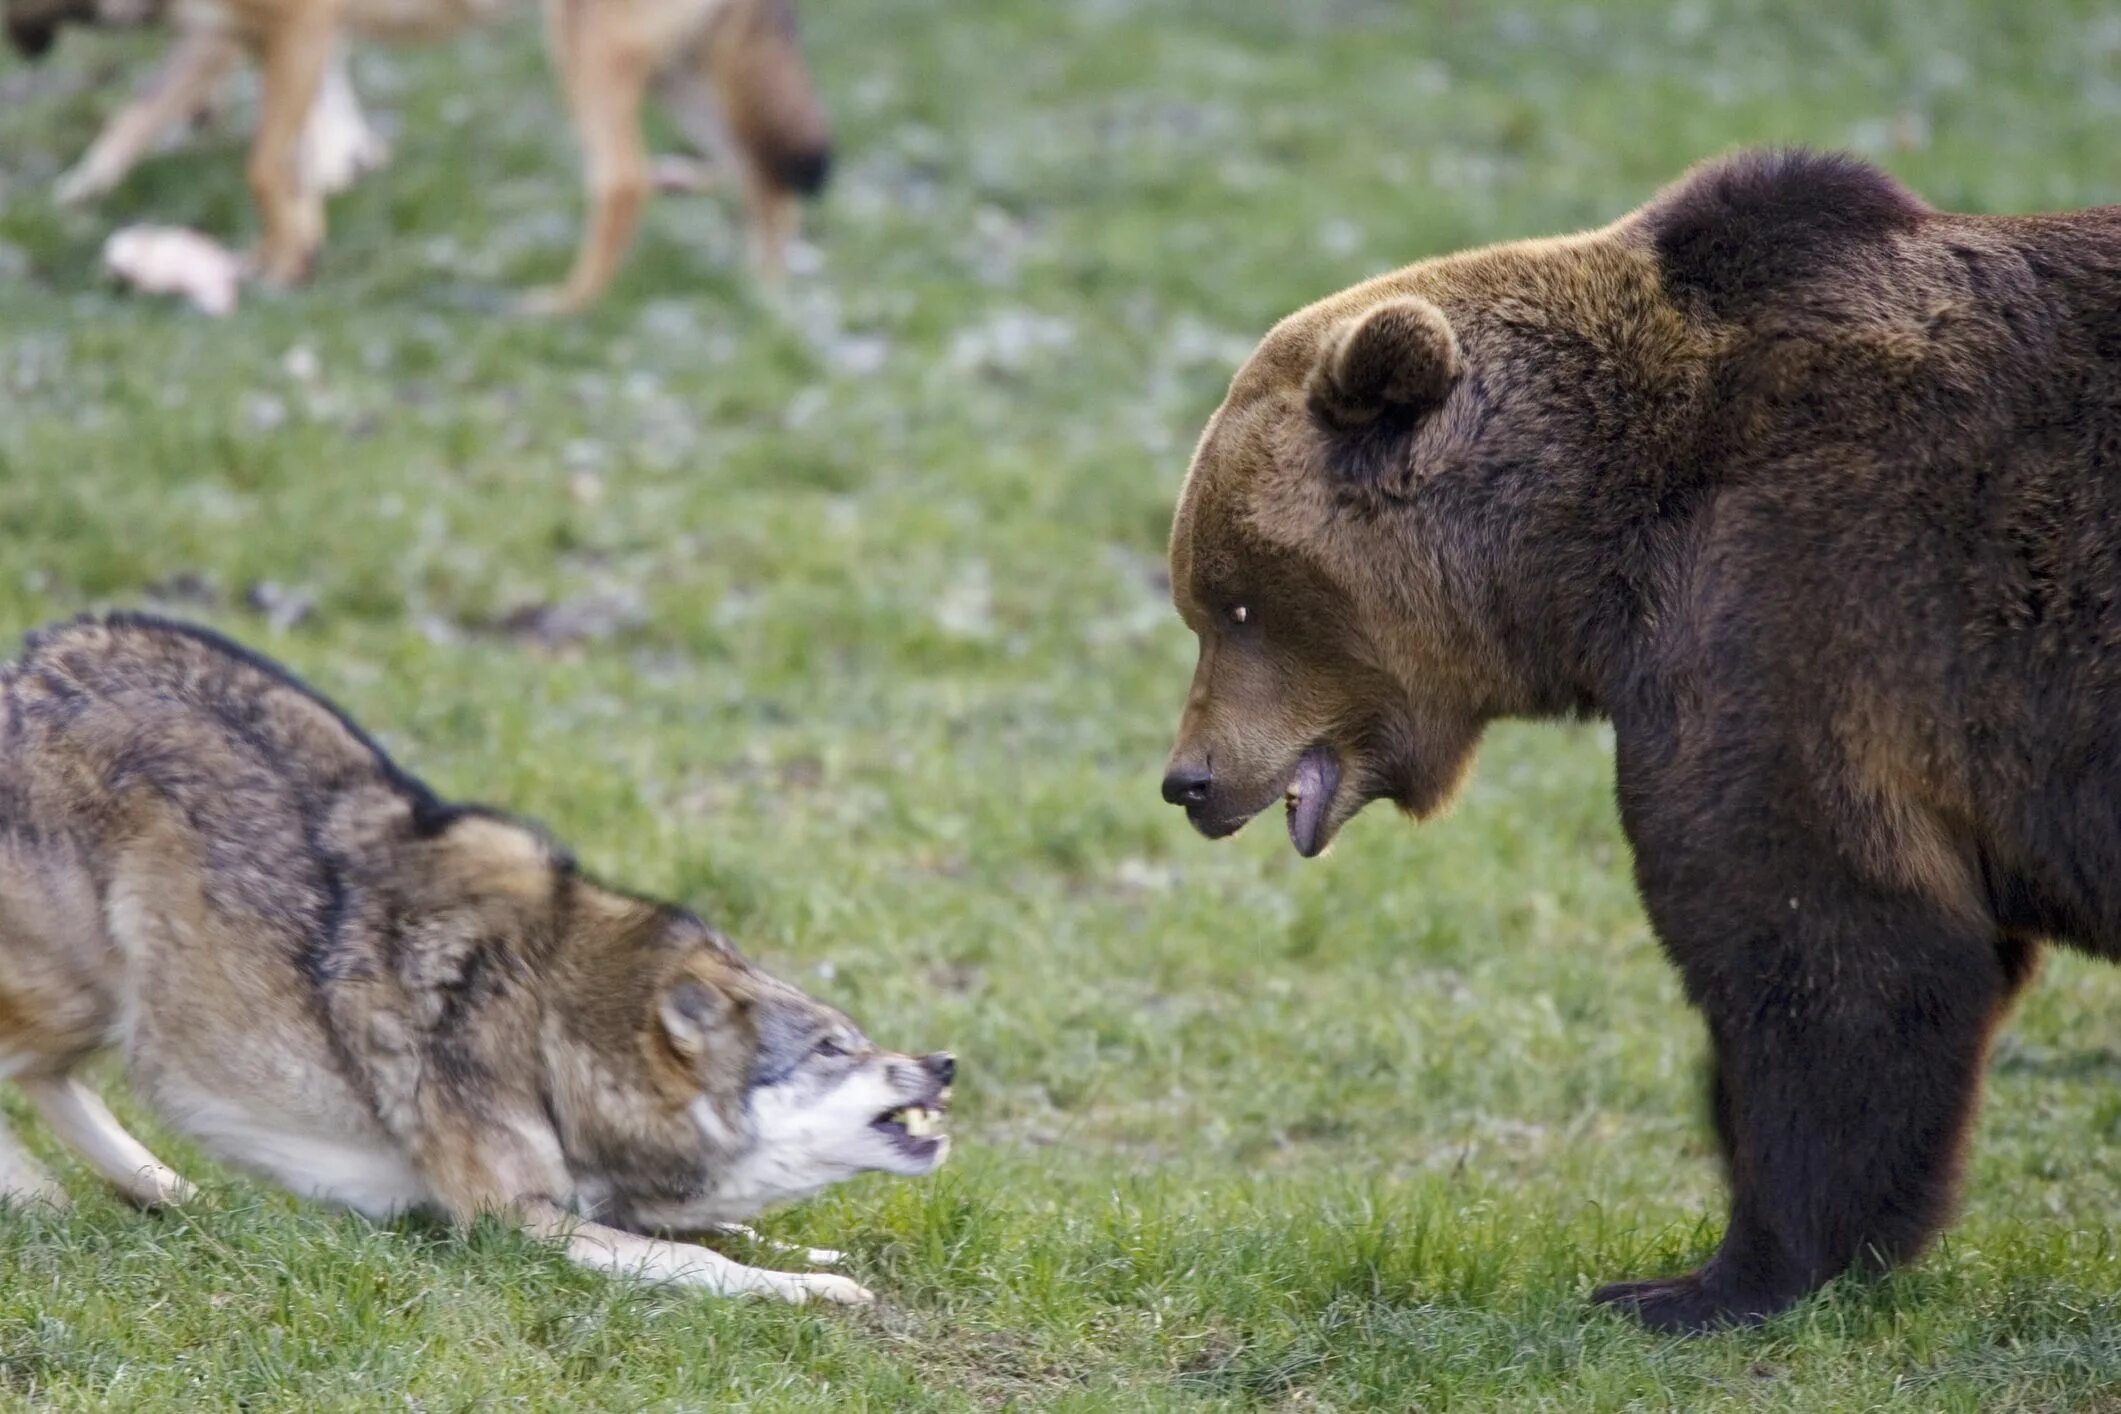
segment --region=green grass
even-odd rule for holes
[[[98,211],[62,214],[43,195],[150,43],[74,34],[47,65],[0,70],[0,630],[97,605],[163,604],[225,628],[311,675],[441,788],[542,816],[602,872],[698,905],[769,965],[851,1009],[884,1042],[962,1055],[959,1155],[935,1181],[864,1180],[767,1223],[774,1235],[839,1245],[884,1302],[869,1312],[799,1310],[614,1288],[505,1233],[375,1226],[302,1208],[155,1135],[208,1189],[183,1215],[136,1216],[71,1168],[75,1214],[0,1218],[0,1398],[19,1404],[208,1407],[1178,1408],[2120,1409],[2121,975],[2060,959],[2001,1045],[1960,1223],[1938,1253],[1888,1282],[1842,1284],[1761,1330],[1688,1342],[1653,1338],[1585,1302],[1595,1281],[1691,1264],[1713,1246],[1720,1195],[1697,1102],[1700,1037],[1633,899],[1602,729],[1505,728],[1454,816],[1419,832],[1378,809],[1317,865],[1294,860],[1274,823],[1212,848],[1155,797],[1192,650],[1158,583],[1163,534],[1190,442],[1251,339],[1293,306],[1390,265],[1472,242],[1570,229],[1616,216],[1694,158],[1741,143],[1801,141],[1868,151],[1940,204],[1999,211],[2115,200],[2121,25],[2093,3],[1625,0],[1616,4],[882,0],[810,7],[806,32],[844,139],[840,180],[812,224],[824,268],[769,296],[743,275],[734,210],[720,198],[660,200],[613,298],[582,321],[525,325],[496,317],[507,293],[562,271],[578,218],[572,145],[527,20],[444,50],[362,53],[363,90],[397,128],[397,162],[340,202],[318,281],[219,324],[102,286],[94,256],[108,226],[141,218],[247,231],[236,123],[149,165]],[[246,605],[309,603],[288,627]]]

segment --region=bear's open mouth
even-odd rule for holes
[[[1287,826],[1292,845],[1306,858],[1315,857],[1331,840],[1331,822],[1344,774],[1338,753],[1323,741],[1308,747],[1289,769],[1280,789],[1287,817]],[[1188,807],[1188,817],[1199,831],[1213,840],[1239,832],[1271,804],[1274,796],[1270,796],[1236,814],[1203,819],[1197,807]]]
[[[1341,783],[1342,770],[1337,754],[1325,743],[1317,743],[1307,749],[1299,759],[1285,788],[1284,799],[1289,837],[1297,852],[1305,858],[1315,857],[1329,841],[1326,826]]]

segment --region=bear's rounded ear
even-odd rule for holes
[[[1329,332],[1307,383],[1307,403],[1312,416],[1329,429],[1348,432],[1369,426],[1388,416],[1415,417],[1441,404],[1462,372],[1460,347],[1448,319],[1436,305],[1418,296],[1402,295],[1386,300]]]

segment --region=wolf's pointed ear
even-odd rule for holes
[[[734,1005],[729,996],[693,977],[683,977],[670,987],[659,1006],[659,1020],[672,1047],[689,1060],[697,1059],[706,1052],[716,1035],[726,1031],[733,1020]]]
[[[1387,419],[1413,419],[1441,404],[1462,372],[1460,347],[1448,319],[1436,305],[1418,296],[1402,295],[1386,300],[1329,332],[1307,383],[1307,405],[1314,418],[1330,431],[1349,432],[1365,429]]]

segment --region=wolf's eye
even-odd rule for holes
[[[820,1038],[814,1045],[814,1053],[820,1056],[829,1058],[844,1056],[847,1052],[837,1037],[829,1034]]]

